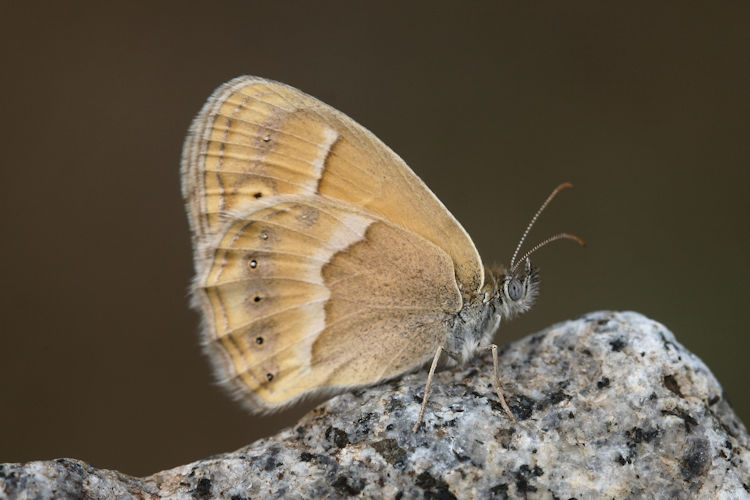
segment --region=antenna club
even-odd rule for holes
[[[569,239],[579,244],[580,246],[585,247],[587,246],[587,243],[581,238],[575,235],[567,233],[564,233],[560,235],[562,238]]]

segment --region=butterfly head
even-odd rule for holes
[[[503,317],[512,317],[528,310],[532,306],[538,292],[539,284],[539,277],[538,270],[532,265],[529,257],[539,249],[554,241],[565,239],[573,240],[583,246],[586,244],[579,237],[566,233],[559,233],[548,238],[536,245],[517,260],[515,260],[529,232],[541,213],[560,191],[572,187],[571,183],[563,183],[554,190],[543,203],[532,218],[522,236],[513,254],[508,271],[497,273],[500,286],[497,292]]]
[[[527,258],[524,266],[519,266],[519,269],[504,273],[499,276],[499,288],[498,292],[500,300],[500,309],[504,318],[511,318],[530,309],[538,293],[540,280],[537,268],[531,264],[531,261]]]

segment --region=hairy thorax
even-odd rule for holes
[[[471,359],[478,347],[491,344],[493,336],[499,327],[502,318],[509,319],[529,309],[533,303],[538,291],[539,279],[537,269],[528,263],[522,274],[518,276],[507,274],[502,268],[494,269],[486,268],[486,282],[480,291],[466,299],[460,311],[450,319],[448,336],[445,346],[454,362],[464,363]],[[512,282],[519,283],[522,288],[521,296],[511,297],[508,291],[508,285]]]
[[[451,318],[448,337],[445,346],[447,351],[453,354],[449,357],[462,364],[472,359],[477,347],[491,343],[494,334],[499,327],[501,319],[501,294],[495,274],[488,269],[486,274],[487,282],[481,291],[465,300],[464,305],[458,313]]]

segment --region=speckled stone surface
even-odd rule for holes
[[[0,495],[14,497],[89,496],[93,497],[262,498],[341,498],[351,496],[379,498],[696,498],[750,498],[750,439],[722,393],[722,389],[706,366],[677,342],[665,326],[632,312],[599,312],[555,326],[505,347],[500,357],[506,398],[518,421],[514,424],[502,411],[490,383],[491,361],[486,355],[463,369],[438,373],[423,427],[415,435],[411,430],[419,410],[427,370],[384,385],[339,396],[311,412],[293,428],[235,451],[138,479],[69,459],[0,466]]]

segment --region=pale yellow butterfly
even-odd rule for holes
[[[213,93],[192,124],[184,146],[182,164],[182,187],[193,237],[196,276],[193,285],[193,303],[203,314],[203,343],[220,382],[254,412],[279,410],[307,395],[338,392],[392,378],[433,361],[416,430],[421,422],[434,371],[444,350],[450,363],[465,362],[482,346],[494,350],[496,392],[506,412],[513,418],[499,388],[496,346],[489,344],[502,319],[529,309],[537,290],[537,274],[526,255],[514,263],[520,244],[507,270],[485,268],[470,237],[448,210],[400,158],[366,129],[331,107],[292,87],[262,78],[243,76],[224,84]],[[562,233],[546,241],[563,238],[581,240]],[[564,184],[552,193],[541,210]]]

